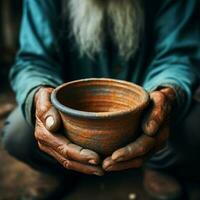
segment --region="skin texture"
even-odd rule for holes
[[[50,101],[50,95],[54,88],[40,88],[35,97],[36,119],[35,135],[39,148],[54,158],[67,169],[77,171],[82,173],[102,176],[105,171],[118,171],[133,168],[137,168],[142,167],[147,158],[157,151],[164,147],[168,139],[170,131],[169,124],[169,117],[174,103],[176,99],[175,91],[171,88],[162,88],[149,94],[151,102],[143,121],[143,127],[142,125],[143,132],[137,140],[118,150],[104,160],[100,168],[100,158],[98,154],[88,149],[84,149],[81,147],[70,142],[66,137],[58,133],[62,126],[61,119],[59,113],[52,105]]]
[[[35,98],[36,120],[35,133],[35,137],[38,143],[40,149],[54,158],[64,167],[67,169],[77,171],[81,173],[102,176],[104,173],[101,167],[97,166],[100,161],[99,155],[91,150],[85,149],[79,146],[72,143],[65,137],[59,133],[61,126],[61,119],[59,114],[55,108],[52,105],[50,101],[50,95],[54,88],[40,88],[38,92],[36,93]]]
[[[118,171],[133,168],[137,168],[142,167],[147,158],[155,152],[163,148],[169,136],[170,131],[169,124],[169,117],[174,103],[176,98],[175,91],[171,88],[162,88],[161,90],[155,91],[150,94],[151,104],[148,111],[146,116],[144,118],[143,124],[142,129],[143,127],[143,132],[139,138],[135,142],[131,143],[124,147],[114,152],[111,156],[106,158],[103,162],[103,169],[106,171]]]

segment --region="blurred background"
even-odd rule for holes
[[[15,53],[17,49],[18,45],[18,37],[21,18],[22,10],[22,0],[0,0],[0,85],[3,89],[7,87],[8,83],[8,77],[7,75],[10,67],[13,61]]]
[[[18,48],[18,38],[22,13],[22,0],[0,0],[0,131],[6,117],[15,106],[16,105],[14,95],[10,88],[8,78],[9,70],[14,60],[15,55]],[[127,200],[125,199],[151,200],[143,190],[142,183],[141,170],[137,171],[125,172],[122,174],[114,174],[101,178],[90,177],[84,178],[79,183],[66,199],[72,200],[93,200],[95,197],[95,200]],[[53,178],[49,176],[48,183],[43,181],[43,180],[39,173],[12,158],[5,152],[0,143],[0,200],[28,200],[26,193],[31,191],[34,193],[33,186],[38,185],[45,187],[46,184],[56,184]],[[184,199],[195,200],[200,200],[199,188],[192,183],[185,182],[185,186],[187,193]]]

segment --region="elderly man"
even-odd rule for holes
[[[10,75],[11,83],[16,95],[19,106],[7,120],[3,133],[3,144],[10,154],[39,170],[57,175],[73,171],[100,176],[111,171],[118,171],[145,166],[144,180],[145,188],[156,199],[179,199],[182,191],[179,182],[168,173],[177,166],[186,166],[199,159],[193,152],[200,152],[200,138],[198,132],[200,128],[198,121],[200,114],[200,104],[192,98],[192,92],[197,83],[198,79],[195,68],[200,57],[200,37],[198,23],[195,19],[198,12],[198,0],[177,1],[169,0],[75,0],[56,1],[52,0],[37,0],[31,1],[25,0],[20,38],[20,48]],[[151,102],[142,123],[143,132],[137,140],[114,152],[102,162],[97,153],[73,144],[63,136],[60,130],[61,122],[58,112],[53,108],[49,98],[53,88],[64,82],[89,77],[107,77],[125,80],[136,83],[144,87],[150,94]],[[187,127],[182,124],[193,100],[193,106],[186,120]],[[51,121],[51,124],[47,126],[47,121]],[[191,120],[193,124],[190,131]]]

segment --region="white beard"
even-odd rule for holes
[[[96,54],[103,52],[105,41],[105,32],[108,31],[110,35],[112,40],[118,49],[118,54],[126,60],[127,60],[134,56],[136,52],[139,47],[140,39],[143,32],[144,24],[144,13],[141,4],[140,0],[69,0],[69,9],[70,19],[72,23],[72,32],[79,47],[81,55],[86,55],[93,59]]]

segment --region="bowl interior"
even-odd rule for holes
[[[118,112],[132,110],[139,107],[147,102],[148,96],[146,92],[140,87],[134,84],[129,83],[124,81],[120,81],[109,79],[89,79],[85,80],[76,81],[69,83],[63,85],[58,88],[55,96],[58,103],[64,106],[72,109],[86,112],[99,113],[103,113]]]

